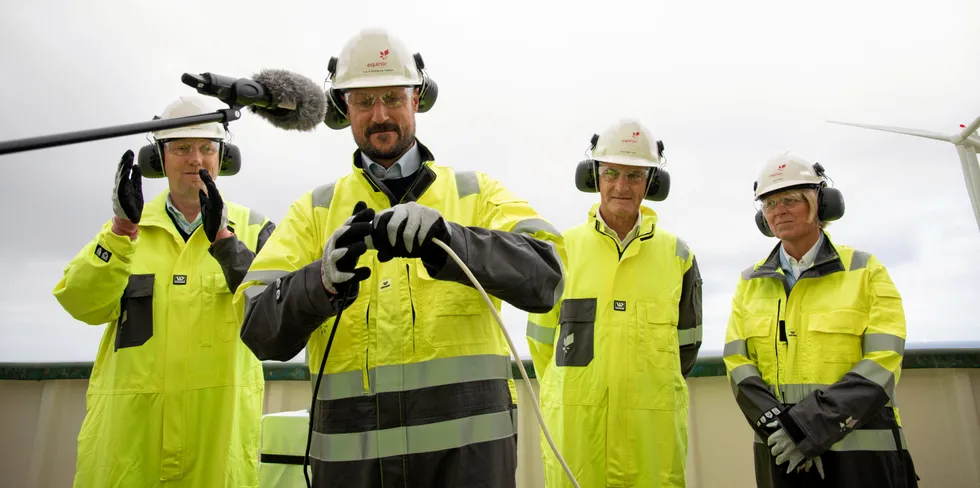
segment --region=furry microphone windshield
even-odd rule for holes
[[[271,109],[252,105],[248,107],[250,111],[265,119],[274,126],[284,130],[307,131],[312,131],[323,121],[327,108],[326,96],[323,90],[309,78],[285,70],[273,69],[264,69],[254,76],[254,81],[262,85],[272,97],[272,101],[277,108]]]

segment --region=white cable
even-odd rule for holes
[[[516,348],[504,325],[498,311],[481,285],[454,251],[448,245],[436,238],[431,238],[433,242],[442,248],[457,263],[480,293],[488,305],[503,332],[529,392],[538,420],[546,438],[558,460],[564,469],[569,479],[576,488],[580,487],[570,469],[556,447],[545,424],[539,405],[538,400],[531,387],[530,382],[521,360],[516,354]]]

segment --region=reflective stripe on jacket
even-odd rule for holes
[[[737,402],[762,447],[773,430],[765,425],[778,419],[808,458],[820,455],[828,471],[824,486],[905,486],[908,478],[915,480],[910,458],[897,447],[906,448],[895,396],[904,350],[906,324],[900,295],[884,266],[871,254],[833,243],[826,233],[812,266],[803,272],[791,290],[779,265],[779,244],[766,259],[743,271],[737,285],[727,330],[724,360]],[[756,470],[762,486],[787,486],[795,481],[784,475],[786,464],[776,469],[767,449],[756,449]]]
[[[641,205],[642,220],[637,236],[621,250],[615,240],[601,230],[594,205],[586,222],[564,232],[568,260],[565,292],[559,304],[547,314],[529,314],[527,337],[540,386],[542,411],[553,439],[581,486],[662,487],[685,487],[685,465],[687,453],[688,390],[685,377],[693,368],[702,338],[701,277],[694,254],[684,241],[658,226],[656,212]],[[545,438],[541,437],[547,487],[572,486]]]
[[[357,299],[344,310],[329,353],[317,399],[311,453],[315,486],[468,486],[509,487],[514,485],[516,462],[516,392],[511,372],[510,349],[487,304],[448,255],[442,269],[431,269],[417,259],[396,258],[382,264],[371,249],[356,264],[371,268],[370,278],[360,283]],[[274,236],[257,257],[235,298],[243,319],[242,338],[260,359],[290,360],[306,345],[310,370],[315,381],[337,309],[320,282],[320,260],[326,240],[349,218],[358,200],[379,211],[399,203],[381,181],[362,168],[359,150],[355,152],[353,173],[304,194],[292,204]],[[546,311],[553,306],[563,287],[562,261],[564,253],[561,235],[524,200],[508,192],[499,182],[480,172],[463,172],[435,164],[431,153],[418,141],[423,163],[402,202],[413,201],[440,211],[453,233],[449,245],[469,267],[499,309],[502,299],[526,311]]]
[[[79,434],[75,486],[84,487],[158,486],[162,480],[175,487],[251,487],[257,485],[259,436],[264,384],[262,365],[239,339],[240,324],[233,309],[231,290],[244,275],[253,253],[275,226],[259,213],[226,200],[229,222],[236,235],[222,240],[212,248],[201,226],[185,241],[165,210],[166,190],[145,204],[137,240],[111,233],[111,220],[72,260],[52,293],[73,318],[92,325],[107,324],[88,384],[86,415]]]

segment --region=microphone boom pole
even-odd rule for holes
[[[240,119],[241,111],[237,108],[219,109],[212,113],[128,124],[85,130],[0,142],[0,155],[105,139],[174,128],[184,127],[211,122],[220,122],[224,123]]]

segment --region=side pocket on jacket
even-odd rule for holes
[[[153,298],[154,274],[137,274],[129,276],[129,282],[124,292],[121,302],[120,316],[117,320],[117,327],[115,345],[115,350],[143,345],[153,336]]]
[[[594,332],[597,302],[596,298],[563,299],[559,314],[559,322],[560,334],[555,349],[555,356],[556,366],[574,366],[581,367],[588,366],[594,358]]]

